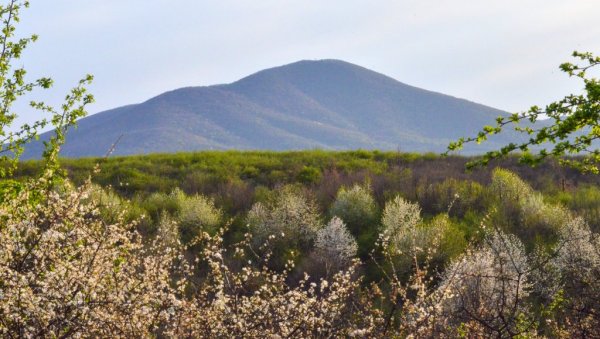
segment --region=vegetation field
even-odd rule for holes
[[[103,158],[61,159],[61,163],[69,180],[78,186],[91,176],[93,182],[122,198],[141,204],[154,194],[169,194],[177,189],[188,195],[200,194],[210,198],[231,218],[243,216],[255,202],[259,201],[283,186],[290,185],[300,188],[316,202],[321,212],[326,212],[342,187],[350,187],[356,184],[367,186],[379,208],[383,208],[386,201],[398,195],[420,205],[423,215],[430,217],[448,211],[451,201],[456,200],[449,212],[452,217],[462,217],[468,213],[484,214],[487,210],[486,202],[479,196],[489,185],[495,168],[502,168],[514,173],[535,190],[541,192],[547,202],[559,203],[586,217],[593,226],[597,224],[595,211],[600,203],[600,177],[557,165],[555,161],[549,160],[535,167],[520,165],[515,157],[498,161],[487,167],[465,170],[465,164],[472,158],[456,156],[443,157],[432,153],[424,154],[359,150],[355,151],[328,151],[314,150],[289,152],[247,151],[208,151],[204,152]],[[41,170],[39,161],[25,161],[20,163],[14,178],[34,177]],[[96,164],[101,170],[91,175]]]
[[[465,333],[480,333],[479,325],[498,327],[498,333],[553,333],[554,329],[539,321],[564,312],[570,317],[576,316],[553,304],[560,302],[571,308],[577,303],[596,305],[578,293],[584,287],[554,282],[538,290],[519,278],[527,273],[533,284],[533,274],[553,274],[560,280],[563,262],[555,262],[554,257],[577,255],[560,251],[578,241],[578,247],[593,243],[600,226],[600,178],[596,175],[586,175],[548,160],[534,168],[520,165],[516,157],[494,162],[490,166],[467,171],[464,166],[472,158],[361,150],[340,152],[314,150],[293,152],[205,152],[104,158],[62,159],[61,164],[66,181],[58,186],[69,192],[70,183],[84,188],[91,178],[90,198],[102,221],[109,223],[133,223],[148,245],[157,241],[184,245],[186,256],[207,256],[207,245],[198,240],[206,236],[221,240],[220,247],[231,248],[245,244],[255,253],[258,267],[248,260],[249,267],[268,269],[259,274],[282,274],[286,286],[307,292],[302,285],[335,279],[336,273],[351,268],[361,278],[350,278],[366,293],[373,293],[372,288],[401,288],[406,302],[429,303],[450,308],[454,314],[442,309],[438,315],[454,325],[449,333],[457,334],[461,326],[476,326]],[[390,316],[390,326],[417,326],[409,331],[423,330],[406,318],[409,307],[398,311],[391,299],[382,298],[380,306],[368,305],[369,312],[381,311]],[[41,175],[42,161],[20,162],[11,180],[26,182]],[[411,295],[410,283],[434,291],[439,301]],[[476,289],[467,276],[485,274],[500,275]],[[210,261],[191,273],[195,280],[211,279]],[[467,288],[465,301],[436,294],[443,287],[458,292]],[[233,278],[241,274],[233,256],[227,255]],[[470,309],[473,295],[491,304]],[[493,318],[474,322],[468,312],[476,312]],[[497,296],[509,298],[512,305],[495,305]],[[512,263],[507,267],[495,267],[505,254]],[[495,290],[504,278],[509,282],[504,291]],[[594,260],[596,254],[586,252],[584,260]],[[560,296],[546,289],[560,288]],[[535,267],[541,260],[549,260],[543,266]],[[524,298],[512,295],[517,292],[528,296]],[[460,279],[451,278],[449,274],[461,275]],[[510,319],[500,321],[497,315]],[[596,291],[592,280],[592,294]]]

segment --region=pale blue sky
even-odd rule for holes
[[[51,102],[59,102],[70,86],[88,72],[96,76],[92,90],[98,102],[89,108],[92,113],[119,106],[143,101],[162,92],[180,87],[228,83],[259,70],[300,60],[332,58],[348,61],[385,74],[405,83],[459,97],[510,111],[522,110],[533,104],[542,104],[578,89],[577,83],[568,79],[557,70],[559,63],[568,60],[572,50],[600,52],[600,1],[592,0],[502,0],[424,0],[388,1],[330,0],[326,1],[248,0],[32,0],[31,8],[24,13],[20,33],[38,33],[41,39],[30,48],[21,62],[33,76],[50,75],[56,80],[56,86],[45,98]],[[27,112],[20,121],[32,121],[37,117]]]

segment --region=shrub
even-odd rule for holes
[[[575,218],[560,231],[560,240],[557,246],[557,252],[551,263],[554,267],[553,271],[559,273],[556,293],[551,298],[563,300],[556,320],[563,327],[567,329],[570,337],[584,337],[592,335],[597,332],[600,327],[600,283],[600,236],[590,231],[589,227],[582,218]]]
[[[140,202],[141,207],[144,208],[152,219],[155,226],[152,234],[156,233],[156,229],[163,219],[163,217],[168,217],[177,222],[181,239],[186,244],[201,232],[207,232],[214,235],[223,220],[223,212],[216,207],[213,200],[202,195],[197,194],[189,196],[179,189],[175,189],[170,194],[158,193],[153,193],[146,199]]]
[[[178,207],[176,202],[171,195],[159,192],[155,192],[157,193],[153,193],[144,199],[139,196],[136,200],[141,207],[145,210],[155,223],[159,221],[162,214],[166,213],[170,214],[174,214],[178,212]]]
[[[243,263],[247,258],[248,248],[245,244],[234,248],[233,252],[241,256],[243,269],[235,271],[224,259],[225,249],[222,245],[222,238],[207,238],[201,260],[209,269],[207,277],[188,298],[181,300],[180,307],[175,309],[173,321],[166,326],[164,334],[169,337],[192,337],[211,338],[234,337],[335,337],[377,337],[378,326],[382,321],[370,306],[370,302],[359,293],[360,281],[354,279],[356,265],[334,275],[330,280],[310,281],[307,275],[300,279],[298,286],[293,287],[288,284],[288,270],[281,272],[270,270],[268,260],[271,252],[262,257],[249,256],[259,262],[254,266]],[[287,269],[291,269],[294,264],[288,263]]]
[[[512,337],[526,333],[530,327],[522,328],[523,322],[533,322],[526,302],[530,287],[529,273],[530,268],[524,247],[520,240],[514,236],[496,230],[487,236],[482,246],[474,250],[470,250],[453,263],[443,274],[442,281],[436,292],[447,296],[442,303],[442,312],[446,318],[443,322],[458,330],[461,325],[464,332],[484,333],[500,337]]]
[[[452,222],[446,214],[440,214],[427,223],[420,218],[420,208],[417,204],[409,202],[398,196],[387,203],[382,218],[383,234],[386,245],[396,258],[396,264],[398,269],[403,272],[409,272],[416,258],[422,262],[427,261],[431,268],[441,268],[452,258],[463,252],[466,246],[466,241],[464,235]]]
[[[573,192],[566,192],[561,195],[563,198],[563,205],[567,206],[571,210],[578,215],[582,216],[590,226],[593,231],[600,232],[600,189],[596,186],[584,186],[579,188]]]
[[[428,223],[425,226],[429,239],[429,246],[435,246],[432,253],[431,262],[437,269],[442,270],[446,264],[463,253],[467,249],[468,243],[463,232],[459,228],[446,214],[440,214]]]
[[[306,250],[311,248],[317,233],[322,226],[319,214],[314,203],[289,185],[276,191],[274,196],[264,203],[260,202],[254,204],[247,216],[247,222],[257,244],[261,244],[268,240],[270,236],[275,236],[285,238],[284,242],[294,248]]]
[[[308,166],[304,166],[300,172],[298,174],[297,178],[301,183],[308,184],[314,184],[320,181],[322,174],[319,168]]]
[[[338,192],[335,200],[330,209],[330,214],[332,217],[336,216],[342,219],[347,226],[351,234],[358,239],[359,253],[361,258],[366,258],[370,250],[373,248],[378,230],[379,209],[375,201],[370,192],[369,185],[355,185],[350,188],[342,187]]]
[[[389,240],[389,244],[393,250],[399,252],[423,245],[426,240],[423,233],[418,230],[417,226],[421,221],[420,212],[420,208],[417,204],[409,202],[398,196],[387,203],[383,212],[382,221],[383,233]]]
[[[131,223],[135,223],[138,231],[144,236],[155,235],[157,223],[153,219],[148,217],[147,211],[134,202],[122,197],[117,194],[110,188],[105,189],[97,185],[93,185],[90,189],[89,199],[96,205],[103,220],[108,223],[116,223],[120,222]]]
[[[513,201],[521,203],[530,196],[533,192],[532,188],[518,177],[517,175],[512,172],[497,167],[492,174],[492,181],[490,185],[491,190],[499,199],[507,201]]]
[[[174,216],[179,226],[180,235],[183,243],[188,243],[202,232],[206,232],[210,234],[215,234],[222,221],[223,215],[221,211],[215,207],[214,202],[210,199],[201,195],[188,196],[180,190],[176,190],[171,193],[171,198],[174,200],[177,207],[177,211]]]
[[[349,229],[355,236],[359,235],[367,229],[372,228],[377,225],[378,213],[378,208],[368,186],[355,185],[350,188],[343,187],[338,191],[336,199],[331,207],[330,212],[331,216],[336,216],[340,218],[347,224]]]
[[[507,231],[518,235],[528,247],[532,248],[534,243],[540,239],[547,243],[556,240],[559,228],[571,218],[570,212],[560,205],[556,205],[545,202],[544,197],[539,193],[535,191],[526,183],[513,173],[502,169],[496,169],[493,174],[490,189],[497,200],[497,204],[500,208],[494,216],[496,225],[505,227]]]
[[[326,226],[318,231],[316,235],[315,246],[315,250],[318,260],[324,264],[328,277],[330,273],[336,273],[342,269],[347,268],[357,253],[357,245],[355,240],[349,232],[341,219],[334,216]]]
[[[489,203],[487,198],[486,191],[483,186],[476,182],[463,180],[459,180],[452,178],[446,178],[443,182],[426,185],[418,185],[416,193],[418,197],[419,205],[428,213],[432,214],[447,213],[453,216],[462,217],[470,211],[479,212],[484,212]]]
[[[36,337],[110,337],[116,335],[131,337],[147,337],[169,323],[175,292],[168,278],[175,252],[156,246],[144,246],[133,225],[120,220],[110,223],[103,220],[95,202],[85,198],[94,193],[89,184],[77,189],[66,188],[63,194],[41,188],[35,183],[29,183],[24,191],[11,201],[0,206],[0,216],[2,223],[0,230],[0,333],[5,336]],[[34,203],[30,199],[33,192],[40,193],[43,198]]]

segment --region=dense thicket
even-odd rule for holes
[[[600,322],[598,301],[600,268],[599,237],[577,213],[537,191],[511,171],[495,168],[486,184],[452,178],[432,185],[429,197],[438,198],[445,208],[425,214],[418,202],[404,196],[402,190],[378,204],[369,181],[341,186],[324,210],[316,202],[315,184],[278,185],[256,191],[249,208],[230,216],[213,198],[200,194],[187,195],[178,188],[169,193],[157,192],[129,200],[86,180],[78,189],[67,182],[47,187],[47,177],[25,181],[20,191],[0,207],[4,227],[0,227],[1,332],[8,334],[49,336],[64,335],[205,336],[256,336],[264,333],[320,337],[339,336],[380,337],[399,336],[559,336],[563,337],[596,335]]]
[[[516,174],[535,190],[541,192],[546,200],[556,202],[585,217],[594,229],[600,229],[598,202],[600,198],[600,177],[560,166],[551,159],[533,168],[519,164],[517,158],[510,158],[493,163],[489,167],[465,171],[465,164],[473,158],[461,157],[440,157],[433,154],[422,155],[410,153],[367,151],[332,152],[315,150],[296,152],[207,152],[121,157],[105,159],[62,159],[62,164],[72,182],[78,186],[85,181],[96,163],[101,162],[102,171],[93,178],[94,182],[119,196],[130,200],[137,206],[143,207],[155,222],[159,216],[157,210],[160,200],[177,189],[189,195],[200,194],[210,198],[228,218],[243,216],[254,203],[268,198],[276,188],[287,185],[300,186],[311,195],[320,212],[326,213],[342,187],[350,188],[355,184],[368,185],[379,210],[383,210],[386,201],[398,195],[412,202],[418,202],[426,219],[448,210],[450,216],[470,220],[474,214],[485,213],[488,196],[484,187],[490,184],[494,168],[501,167]],[[20,162],[14,178],[32,177],[41,170],[40,161]],[[454,198],[457,193],[461,199]]]
[[[65,160],[71,182],[77,182],[78,190],[67,181],[44,193],[41,205],[31,206],[26,195],[18,194],[2,212],[8,226],[2,229],[7,272],[3,295],[10,297],[13,315],[3,328],[27,332],[27,326],[57,334],[71,321],[87,329],[80,333],[114,333],[97,325],[103,321],[119,321],[121,312],[131,312],[143,325],[118,327],[120,332],[141,335],[257,335],[256,330],[276,334],[386,336],[394,334],[424,336],[490,335],[504,337],[519,335],[566,336],[595,335],[600,322],[598,307],[600,259],[596,217],[599,206],[597,179],[546,163],[534,171],[507,161],[493,168],[468,173],[461,169],[467,159],[362,151],[337,153],[315,151],[294,153],[238,152],[161,155],[132,158]],[[128,294],[108,303],[131,305],[116,309],[98,306],[96,287],[106,297],[115,285],[124,283],[131,284]],[[17,179],[28,185],[27,175],[34,175],[36,162],[26,162],[17,169]],[[99,267],[84,278],[70,275],[69,267]],[[44,311],[15,301],[24,293],[44,306]],[[64,291],[78,298],[77,305],[56,303]],[[47,295],[63,279],[76,284]],[[96,184],[80,179],[91,175],[93,162],[103,162],[91,177]],[[164,186],[144,187],[145,181],[157,179]],[[59,255],[47,256],[66,245],[75,247]],[[94,256],[94,250],[111,243],[120,245],[106,247],[101,256]],[[25,267],[13,265],[24,256],[32,262]],[[34,324],[22,312],[38,312]],[[18,228],[27,233],[15,238]],[[31,289],[31,283],[47,287]],[[39,244],[30,241],[48,238]],[[39,260],[49,264],[35,266]],[[57,309],[64,314],[56,318]]]

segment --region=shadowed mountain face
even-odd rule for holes
[[[114,154],[121,155],[219,149],[253,149],[286,150],[315,148],[332,149],[398,149],[415,152],[443,152],[449,142],[461,137],[475,135],[484,125],[493,123],[495,118],[506,113],[486,106],[410,86],[383,75],[346,62],[333,60],[299,62],[258,72],[231,84],[177,89],[160,95],[140,104],[126,106],[92,115],[79,121],[78,128],[70,131],[61,154],[66,157],[100,156],[105,154],[116,140],[122,135]],[[513,139],[514,134],[496,138],[480,146],[467,149],[463,154],[481,153]],[[23,158],[38,157],[41,153],[41,142],[29,146]],[[46,132],[41,139],[45,141],[50,135]]]

